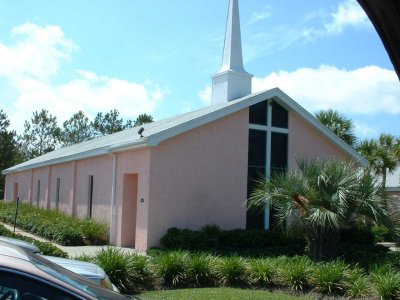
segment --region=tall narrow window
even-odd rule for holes
[[[57,178],[56,185],[56,199],[55,199],[56,201],[55,206],[56,204],[56,209],[58,212],[59,208],[60,192],[60,178]]]
[[[91,175],[89,176],[88,193],[88,217],[91,218],[92,218],[92,212],[93,194],[93,175]]]
[[[271,139],[271,164],[270,175],[273,176],[278,173],[282,173],[286,172],[288,161],[288,134],[282,133],[272,132]]]
[[[266,159],[266,132],[258,130],[249,130],[249,141],[248,164],[248,180],[247,195],[249,199],[255,187],[257,181],[261,179],[266,175],[265,171]],[[249,229],[264,228],[264,213],[258,209],[248,209],[247,212],[246,224],[246,228]]]
[[[36,194],[37,198],[37,206],[39,206],[40,198],[40,180],[38,180],[37,183],[37,196]]]

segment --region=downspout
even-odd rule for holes
[[[111,202],[110,223],[110,230],[109,234],[110,240],[110,244],[115,245],[115,218],[116,214],[115,210],[116,202],[116,177],[117,159],[116,155],[111,152],[108,153],[113,159],[112,182],[111,195]]]

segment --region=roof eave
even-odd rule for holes
[[[3,175],[11,174],[17,172],[25,171],[36,168],[44,167],[52,165],[70,162],[75,160],[79,160],[112,153],[113,152],[117,152],[147,147],[146,139],[142,139],[144,140],[137,141],[130,143],[123,143],[115,145],[111,147],[105,147],[84,152],[67,156],[52,159],[41,162],[30,164],[26,166],[22,166],[20,167],[16,166],[2,171]]]

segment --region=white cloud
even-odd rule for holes
[[[146,112],[151,114],[155,109],[156,105],[161,101],[164,95],[163,91],[159,88],[148,84],[141,84],[115,78],[101,77],[89,72],[84,72],[85,76],[77,75],[77,79],[58,85],[52,85],[35,79],[27,78],[19,81],[17,88],[19,95],[16,101],[16,107],[15,111],[10,113],[10,119],[18,131],[22,131],[22,121],[30,118],[34,110],[39,110],[46,107],[52,114],[56,115],[60,123],[72,116],[73,113],[82,110],[92,116],[99,112],[105,112],[113,109],[117,109],[122,117],[127,118],[136,117],[138,114]]]
[[[395,72],[375,66],[369,66],[353,70],[339,69],[333,66],[322,65],[318,69],[304,68],[299,69],[292,72],[280,71],[277,73],[273,73],[263,78],[253,78],[253,91],[259,91],[278,87],[298,102],[310,112],[315,112],[322,109],[333,108],[345,113],[372,114],[386,113],[393,114],[400,114],[400,85]]]
[[[12,35],[16,43],[10,47],[0,43],[0,75],[14,79],[25,76],[33,77],[43,80],[47,80],[52,76],[56,75],[60,68],[63,61],[67,61],[71,59],[71,54],[77,47],[74,43],[65,37],[60,27],[56,26],[46,26],[42,27],[31,23],[27,23],[17,27],[12,30]]]
[[[285,24],[281,21],[281,25],[270,28],[267,30],[254,33],[248,37],[249,41],[246,45],[246,60],[251,61],[272,52],[280,51],[295,44],[312,42],[316,40],[332,36],[342,34],[346,28],[372,28],[372,25],[367,16],[356,0],[348,0],[341,3],[336,7],[330,11],[318,10],[310,12],[304,16],[303,21],[297,24]],[[256,14],[251,20],[257,16]]]
[[[206,85],[203,90],[201,90],[198,94],[199,97],[205,105],[209,106],[211,103],[211,99],[212,89],[210,85]]]
[[[340,3],[336,10],[331,13],[331,21],[325,24],[326,33],[339,34],[347,27],[355,27],[357,28],[368,27],[372,26],[366,14],[359,4],[354,0],[347,0],[346,2]]]
[[[253,12],[251,16],[250,22],[253,23],[255,23],[259,21],[267,19],[271,17],[271,12],[268,10],[260,12]]]
[[[19,39],[14,45],[10,46],[0,42],[0,76],[8,82],[7,87],[13,90],[14,99],[4,106],[2,105],[10,117],[12,128],[22,133],[24,120],[30,119],[34,110],[48,109],[52,114],[56,115],[60,124],[81,109],[93,117],[98,112],[105,112],[116,108],[124,118],[131,118],[145,112],[150,114],[154,111],[157,104],[163,99],[165,91],[152,83],[138,83],[111,77],[101,76],[86,70],[77,70],[72,80],[56,84],[51,81],[62,72],[63,63],[72,60],[72,52],[78,47],[65,37],[60,27],[56,26],[40,26],[32,23],[28,23],[12,29],[12,34]]]

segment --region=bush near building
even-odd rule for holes
[[[48,242],[44,242],[38,241],[32,238],[20,235],[21,234],[15,234],[15,235],[9,230],[2,225],[0,225],[0,236],[11,237],[25,241],[37,246],[43,255],[62,257],[67,258],[68,254],[52,244]]]
[[[108,226],[104,223],[89,219],[79,219],[54,210],[49,210],[40,208],[25,203],[19,205],[17,221],[17,227],[53,241],[61,245],[68,246],[95,245],[103,245],[108,243]],[[16,203],[10,202],[0,201],[0,221],[9,224],[13,224],[15,219]]]
[[[387,259],[386,264],[381,260],[374,262],[370,266],[362,268],[356,262],[350,263],[340,259],[329,262],[314,262],[306,256],[282,256],[263,258],[251,258],[237,255],[225,256],[214,255],[203,252],[194,252],[178,250],[150,251],[150,256],[128,253],[120,249],[108,248],[99,252],[93,257],[83,257],[87,261],[91,261],[96,263],[106,270],[110,278],[124,293],[133,294],[150,290],[154,290],[214,287],[234,287],[264,290],[279,290],[298,294],[319,293],[320,299],[324,294],[332,297],[359,298],[371,299],[373,297],[384,299],[396,299],[400,292],[400,286],[399,275],[400,265],[394,262],[399,260],[398,253]]]

